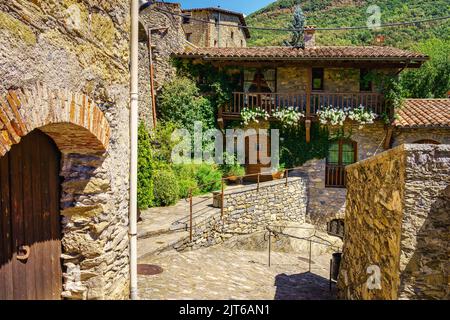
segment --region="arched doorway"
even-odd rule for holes
[[[52,139],[42,132],[36,129],[21,139],[20,143],[13,145],[10,151],[4,156],[0,158],[0,193],[1,197],[0,206],[1,210],[0,221],[0,300],[7,299],[61,299],[62,275],[60,258],[61,254],[60,207],[60,153]]]

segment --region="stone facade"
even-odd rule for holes
[[[360,92],[360,70],[355,68],[324,68],[324,92]],[[308,84],[308,71],[306,67],[297,67],[294,66],[290,67],[277,67],[277,92],[282,93],[294,93],[299,91],[306,92]]]
[[[348,186],[347,203],[345,220],[346,234],[338,284],[340,298],[349,299],[448,299],[450,295],[448,281],[448,239],[450,196],[449,189],[450,175],[450,149],[448,145],[403,145],[348,167],[347,172]],[[370,289],[367,283],[369,276],[367,268],[374,265],[380,269],[380,287]]]
[[[397,146],[403,144],[408,144],[415,143],[421,140],[431,140],[441,144],[450,144],[450,128],[424,128],[406,129],[402,129],[398,128],[394,133],[393,138],[393,146]]]
[[[247,37],[244,31],[236,26],[241,25],[241,19],[236,15],[230,14],[223,12],[208,10],[195,10],[185,12],[183,13],[193,18],[212,22],[219,21],[228,26],[220,25],[216,25],[213,23],[206,24],[199,21],[191,20],[187,23],[183,23],[183,27],[187,40],[196,46],[201,47],[218,47],[222,48],[229,47],[247,47]]]
[[[107,1],[88,0],[24,1],[13,0],[0,2],[0,90],[5,99],[1,99],[1,154],[7,152],[11,144],[20,142],[20,137],[37,128],[48,134],[56,143],[62,153],[61,174],[63,178],[61,198],[62,232],[63,297],[70,299],[121,299],[129,296],[128,221],[129,107],[129,71],[128,67],[130,16],[129,2],[121,0]]]
[[[346,188],[325,187],[326,165],[326,159],[314,159],[305,163],[299,170],[304,176],[307,182],[307,192],[308,196],[307,213],[307,221],[317,226],[319,229],[324,230],[330,220],[338,218],[343,218],[345,210]],[[379,122],[369,125],[360,126],[350,123],[346,123],[344,127],[345,136],[357,143],[357,161],[365,159],[384,151],[383,144],[385,133],[384,125]],[[336,135],[337,128],[330,127],[330,136]]]
[[[303,179],[299,177],[292,177],[288,179],[288,187],[285,179],[261,183],[258,191],[256,184],[236,191],[232,190],[224,193],[224,216],[222,219],[219,212],[206,221],[194,227],[192,243],[187,238],[184,242],[177,245],[177,250],[184,250],[188,248],[194,249],[211,246],[220,243],[234,235],[251,234],[260,231],[264,231],[268,225],[281,225],[293,222],[304,223],[306,214],[306,200],[305,183]]]
[[[140,12],[140,24],[141,31],[139,49],[139,85],[140,107],[139,112],[140,120],[144,122],[148,128],[153,128],[152,99],[150,81],[150,69],[148,39],[149,33],[149,29],[154,29],[168,27],[167,29],[152,30],[151,34],[152,54],[154,69],[154,90],[156,95],[159,93],[164,83],[169,81],[176,75],[176,70],[172,65],[170,56],[172,53],[182,51],[186,45],[185,36],[182,25],[182,18],[178,16],[169,14],[155,10],[155,7],[161,7],[165,10],[169,10],[177,14],[181,14],[181,9],[179,4],[162,3],[156,2]]]

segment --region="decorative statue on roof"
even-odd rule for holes
[[[304,36],[304,30],[306,23],[306,19],[302,9],[301,8],[298,4],[295,8],[293,19],[289,27],[296,30],[292,32],[292,37],[291,41],[285,40],[283,45],[288,46],[305,49]]]

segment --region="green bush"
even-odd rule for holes
[[[160,118],[165,121],[170,121],[175,123],[179,126],[192,131],[194,127],[194,122],[201,121],[206,129],[214,125],[214,111],[209,100],[202,96],[194,81],[186,77],[177,77],[170,82],[164,85],[161,93],[158,97],[158,109],[160,114]]]
[[[199,190],[197,182],[195,178],[196,167],[192,165],[174,165],[174,171],[177,177],[179,188],[179,194],[180,198],[185,198],[189,197],[191,189],[194,196],[200,194],[200,190]]]
[[[195,177],[201,193],[206,193],[219,190],[221,186],[222,173],[221,172],[216,165],[205,164],[201,164],[196,168]]]
[[[179,199],[179,187],[178,182],[175,175],[173,171],[167,170],[160,170],[155,173],[154,180],[154,202],[156,206],[167,206],[174,205]]]
[[[225,152],[224,155],[224,163],[219,166],[222,173],[224,177],[237,176],[243,176],[245,175],[245,171],[244,167],[243,167],[237,163],[237,159],[235,155],[233,154],[229,154]]]
[[[140,122],[138,130],[138,187],[137,191],[138,207],[140,209],[146,209],[152,206],[153,198],[153,161],[152,152],[149,134],[144,124]]]
[[[170,165],[172,152],[173,149],[179,141],[172,141],[171,139],[172,133],[180,127],[175,123],[170,121],[164,122],[159,122],[157,126],[152,135],[152,139],[151,143],[154,150],[154,157],[157,162],[157,169],[161,169],[166,168]]]

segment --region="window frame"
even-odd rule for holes
[[[311,90],[314,91],[323,91],[324,89],[324,76],[325,72],[324,68],[312,68],[311,73]],[[321,80],[321,84],[320,88],[315,88],[314,85],[315,79],[319,79]],[[320,77],[315,77],[315,73],[316,73],[318,72],[320,73]]]
[[[372,81],[368,81],[367,84],[367,88],[363,86],[365,82],[364,78],[372,71],[369,69],[365,68],[361,68],[360,70],[359,87],[359,91],[362,92],[373,92],[373,83]]]
[[[357,142],[350,139],[338,139],[330,141],[330,145],[327,151],[325,171],[325,186],[332,188],[346,188],[345,173],[345,166],[358,162],[358,153]],[[353,151],[353,163],[343,164],[343,144],[351,144]],[[329,154],[331,143],[336,143],[337,141],[338,147],[338,163],[330,163],[329,158]],[[344,170],[343,178],[338,178],[336,183],[332,183],[333,179],[330,178],[329,170],[332,168],[337,168],[337,170]],[[338,176],[343,173],[339,172]]]

